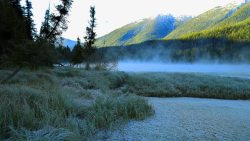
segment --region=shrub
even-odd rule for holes
[[[152,107],[148,105],[147,101],[144,99],[137,96],[120,96],[118,97],[98,97],[96,100],[95,104],[91,107],[90,108],[87,113],[88,120],[90,120],[96,128],[111,128],[114,123],[118,120],[121,119],[125,120],[132,119],[143,119],[152,114],[154,112],[153,111]]]
[[[1,101],[0,106],[0,131],[1,129],[0,136],[3,137],[9,137],[10,128],[8,127],[12,127],[16,129],[25,128],[30,130],[34,130],[42,127],[47,124],[57,126],[63,123],[64,118],[68,115],[73,112],[73,105],[67,97],[66,95],[62,94],[59,90],[55,89],[48,91],[43,91],[25,86],[13,85],[0,85],[0,97]]]

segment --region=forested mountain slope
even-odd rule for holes
[[[176,18],[171,15],[161,15],[154,18],[150,18],[139,21],[132,23],[131,23],[120,28],[115,30],[112,32],[104,36],[99,38],[97,41],[96,46],[100,47],[113,46],[121,46],[139,43],[149,40],[154,40],[163,38],[175,29],[191,19],[191,17],[187,17],[185,16]]]
[[[250,3],[247,3],[238,9],[233,15],[219,23],[215,26],[212,28],[199,32],[195,32],[190,34],[186,34],[182,36],[181,35],[181,39],[191,39],[193,40],[203,38],[218,38],[230,40],[239,41],[250,41]]]
[[[224,7],[217,7],[210,10],[192,19],[188,22],[184,24],[175,30],[165,37],[165,39],[177,39],[183,35],[183,34],[187,34],[195,32],[197,32],[214,27],[214,26],[228,18],[236,11],[237,5],[231,4]]]

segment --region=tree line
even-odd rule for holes
[[[46,11],[42,25],[38,33],[33,19],[32,4],[30,0],[25,0],[25,6],[22,6],[20,2],[22,0],[0,0],[0,6],[1,11],[0,14],[0,69],[15,69],[12,75],[2,81],[5,81],[9,79],[19,71],[24,68],[33,69],[46,68],[50,68],[57,64],[62,64],[65,60],[65,59],[73,64],[77,64],[79,63],[86,62],[86,68],[89,69],[89,65],[92,60],[90,59],[92,55],[95,51],[94,42],[95,42],[96,34],[94,30],[96,26],[95,7],[91,6],[90,9],[90,18],[89,25],[86,29],[86,36],[84,36],[85,43],[82,45],[79,38],[78,43],[75,47],[71,53],[69,48],[62,46],[63,45],[56,46],[56,43],[64,31],[66,31],[68,27],[67,24],[67,18],[69,14],[73,1],[74,0],[61,0],[55,7],[55,11],[52,12],[49,7]]]
[[[141,61],[146,61],[144,62],[153,61],[157,61],[169,63],[192,63],[199,62],[222,63],[250,63],[250,41],[241,42],[227,39],[223,38],[202,38],[200,39],[188,39],[166,40],[155,40],[143,42],[143,43],[126,46],[119,46],[100,48],[97,52],[101,51],[104,55],[101,59],[109,62],[113,60],[120,61],[128,60]]]

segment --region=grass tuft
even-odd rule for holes
[[[93,123],[96,128],[111,128],[116,121],[120,119],[126,120],[131,119],[144,119],[149,116],[153,114],[153,110],[151,106],[144,99],[137,96],[120,96],[118,97],[110,98],[102,97],[98,97],[96,100],[95,104],[88,110],[87,115],[88,119]]]

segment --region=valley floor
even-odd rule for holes
[[[250,140],[250,101],[234,100],[220,100],[210,99],[188,98],[149,98],[149,101],[152,105],[155,111],[155,115],[145,120],[141,121],[132,121],[123,128],[114,132],[109,139],[111,141],[117,140],[132,141],[173,140],[218,140]]]

